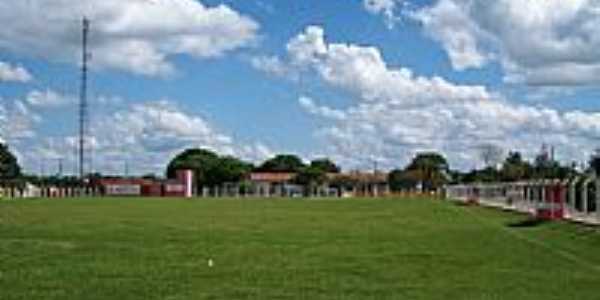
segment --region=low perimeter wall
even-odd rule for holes
[[[444,188],[445,198],[451,201],[457,201],[525,213],[544,219],[563,219],[595,225],[600,225],[600,179],[580,177],[562,181],[556,180],[532,181],[512,183],[479,184],[457,185],[451,185]]]

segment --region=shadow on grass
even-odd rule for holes
[[[508,223],[507,226],[511,228],[530,228],[539,226],[544,224],[548,222],[548,220],[546,220],[538,218],[528,218],[526,219],[514,222]]]
[[[453,202],[454,205],[460,207],[479,207],[479,204],[478,204],[474,202],[464,202],[460,201],[462,202]]]

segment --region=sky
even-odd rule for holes
[[[544,144],[554,146],[557,159],[565,163],[582,162],[599,146],[600,116],[597,100],[600,95],[600,1],[592,0],[429,0],[277,1],[273,0],[0,0],[0,115],[0,141],[8,143],[28,173],[57,174],[60,160],[65,174],[76,172],[78,119],[77,110],[81,54],[81,18],[86,15],[91,21],[90,43],[88,158],[85,169],[116,175],[124,173],[126,164],[131,174],[162,173],[168,160],[185,148],[202,147],[257,163],[277,153],[295,153],[306,160],[328,156],[347,169],[371,169],[375,162],[384,169],[404,167],[417,152],[443,151],[453,168],[465,170],[482,166],[481,151],[488,145],[534,157]]]

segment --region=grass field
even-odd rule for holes
[[[525,217],[483,208],[457,206],[448,202],[408,199],[384,200],[212,200],[72,199],[68,200],[42,200],[0,201],[0,299],[356,299],[600,299],[600,232],[593,228],[560,223],[548,223],[530,227],[514,226]],[[213,258],[214,266],[209,268],[207,261]]]

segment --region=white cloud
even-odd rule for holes
[[[326,106],[319,106],[310,98],[303,96],[299,98],[299,104],[307,111],[313,114],[324,117],[330,119],[337,120],[341,121],[346,119],[346,114],[342,111],[330,108]]]
[[[36,90],[30,91],[27,95],[25,99],[26,103],[33,108],[38,108],[42,109],[47,108],[58,108],[63,107],[67,105],[75,103],[75,99],[71,96],[63,95],[55,91],[48,89],[42,91]]]
[[[124,103],[121,97],[100,97],[96,100],[104,106],[102,110],[96,110],[90,125],[90,132],[86,142],[87,153],[86,168],[108,174],[123,174],[126,161],[132,174],[141,175],[148,173],[162,174],[169,160],[177,153],[187,148],[194,147],[207,148],[225,155],[233,155],[254,162],[260,161],[272,155],[273,151],[267,146],[258,141],[240,141],[221,131],[203,117],[186,111],[179,107],[172,100],[166,100],[131,103]],[[57,172],[58,159],[62,159],[65,173],[69,174],[76,173],[78,141],[78,136],[50,135],[42,127],[42,114],[45,121],[53,117],[44,113],[36,114],[35,109],[51,108],[63,103],[61,99],[70,99],[50,90],[42,92],[33,91],[21,99],[6,101],[0,98],[0,142],[8,141],[12,148],[20,154],[20,161],[28,172],[40,172],[40,164],[46,164],[47,174]]]
[[[400,0],[363,0],[363,7],[370,13],[376,15],[381,15],[385,18],[386,24],[388,28],[392,29],[399,18],[396,14],[397,6],[404,1]]]
[[[413,14],[413,17],[421,22],[433,39],[440,41],[447,52],[451,63],[454,68],[458,70],[464,70],[468,68],[478,68],[483,66],[488,60],[485,54],[479,50],[477,35],[478,31],[477,26],[468,16],[461,6],[452,1],[446,1],[442,0],[434,7],[428,8]]]
[[[278,57],[274,56],[255,56],[250,59],[250,64],[256,69],[278,77],[283,77],[293,79],[297,79],[298,75],[294,68],[281,61]]]
[[[492,2],[481,0],[440,0],[430,6],[417,11],[412,15],[424,25],[424,29],[446,49],[455,68],[480,67],[493,57],[503,65],[507,82],[523,82],[533,85],[577,85],[594,84],[600,82],[600,54],[597,50],[600,46],[600,37],[597,33],[600,23],[600,2],[592,0],[576,0],[572,1],[552,0],[541,1],[531,0],[501,0]]]
[[[31,81],[33,77],[28,70],[21,66],[14,66],[8,63],[0,61],[0,82],[6,81],[19,82],[25,83]]]
[[[419,105],[431,101],[442,101],[453,103],[460,101],[469,101],[478,100],[488,96],[487,90],[481,86],[458,86],[438,77],[429,78],[417,77],[408,68],[389,69],[382,57],[380,51],[374,47],[366,47],[349,44],[325,44],[323,28],[308,26],[304,33],[300,34],[291,40],[288,45],[288,52],[293,63],[305,67],[314,67],[324,79],[331,84],[354,92],[367,101],[377,102],[384,99],[398,106]]]
[[[595,147],[596,138],[600,135],[600,113],[577,111],[562,112],[542,106],[530,106],[513,103],[481,86],[458,85],[437,77],[419,77],[406,68],[391,68],[386,64],[377,48],[350,44],[328,43],[321,27],[309,27],[289,42],[289,59],[303,68],[312,69],[326,82],[356,96],[357,103],[344,109],[337,109],[316,105],[311,99],[302,98],[299,103],[310,113],[331,121],[328,127],[320,129],[319,133],[332,148],[330,154],[347,165],[369,166],[374,159],[388,166],[398,166],[398,162],[406,162],[416,151],[437,150],[448,154],[454,166],[465,168],[473,167],[478,155],[478,146],[485,142],[504,145],[508,149],[517,149],[530,156],[537,151],[542,143],[554,144],[562,158],[569,161],[585,159],[586,151]]]
[[[259,25],[252,19],[242,15],[225,5],[208,7],[196,0],[133,0],[129,1],[113,0],[89,0],[81,1],[59,0],[42,0],[38,1],[0,1],[0,22],[5,25],[0,28],[0,48],[59,61],[74,63],[78,62],[81,36],[81,16],[86,15],[92,20],[90,36],[90,46],[93,53],[92,66],[96,68],[108,68],[151,76],[163,76],[174,72],[174,67],[170,58],[174,55],[185,54],[198,58],[218,57],[230,51],[247,46],[254,42]]]
[[[325,43],[323,38],[324,34],[323,28],[316,26],[310,26],[306,28],[305,32],[297,36],[288,43],[286,47],[288,52],[291,56],[292,62],[297,66],[301,66],[307,64],[316,62],[319,58],[319,56],[327,53],[327,46]]]
[[[186,112],[169,100],[146,102],[131,105],[112,114],[99,119],[93,126],[94,138],[96,145],[94,150],[98,168],[111,170],[111,160],[117,159],[120,163],[116,166],[118,171],[122,169],[123,160],[129,158],[131,165],[131,169],[139,173],[154,172],[163,172],[168,161],[177,153],[187,148],[194,147],[200,147],[209,149],[225,155],[234,155],[252,161],[264,159],[271,152],[268,147],[258,142],[244,144],[221,132],[203,118]]]
[[[11,143],[18,140],[32,138],[36,136],[35,125],[41,121],[41,117],[35,113],[31,111],[29,107],[21,100],[8,100],[0,98],[0,124],[0,136],[3,141]]]

